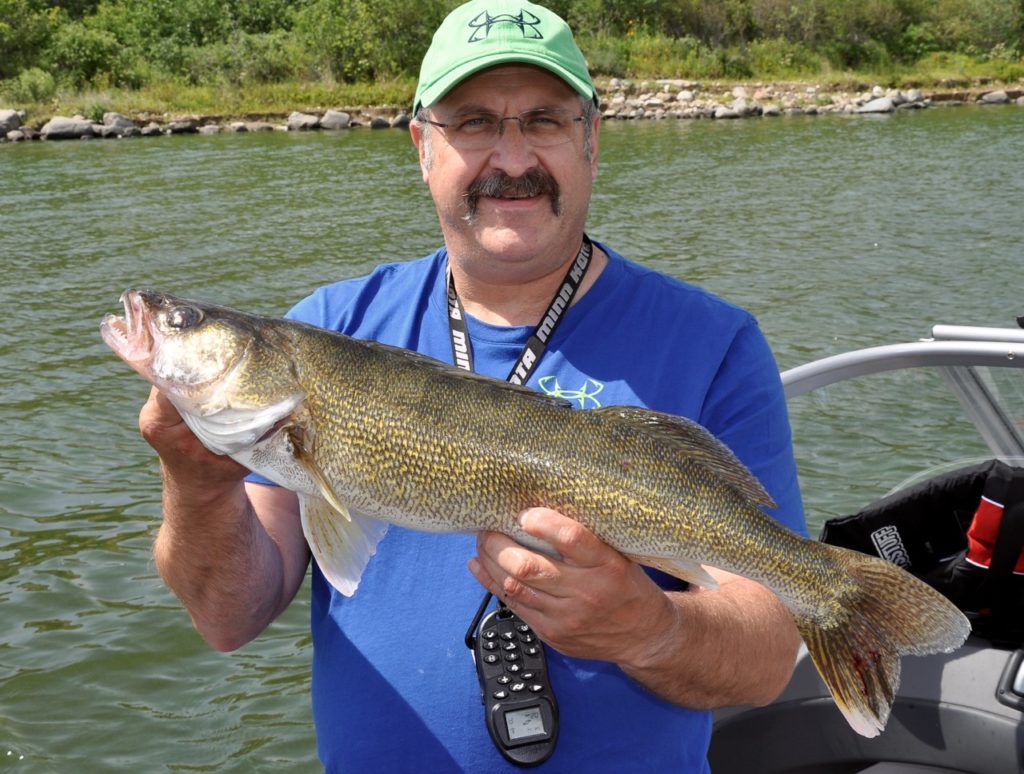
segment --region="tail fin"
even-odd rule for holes
[[[839,601],[840,611],[833,621],[823,622],[797,616],[797,625],[817,668],[839,708],[855,731],[864,736],[874,737],[884,728],[899,684],[901,654],[919,655],[953,651],[963,643],[970,631],[968,620],[950,601],[929,586],[895,565],[876,558],[843,549],[828,547],[836,552],[835,557],[854,580],[853,591]]]

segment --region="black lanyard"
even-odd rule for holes
[[[490,736],[503,757],[517,766],[532,766],[547,760],[554,750],[558,737],[558,716],[557,703],[551,685],[543,643],[536,639],[529,627],[500,601],[498,611],[483,619],[492,597],[491,592],[487,590],[464,639],[474,656],[483,697],[487,697],[485,720]],[[593,246],[591,241],[584,233],[581,247],[543,316],[531,335],[508,375],[507,381],[520,386],[528,381],[584,279],[592,258]],[[454,286],[449,265],[446,276],[449,327],[454,363],[464,370],[473,371],[472,349],[464,311]],[[518,718],[531,720],[531,735],[525,742],[512,730]],[[529,648],[521,651],[517,636],[524,644],[529,636]],[[519,691],[528,700],[522,701]]]
[[[510,383],[521,385],[526,383],[535,369],[583,280],[590,265],[593,251],[592,241],[584,233],[581,247],[548,307],[546,312],[532,333],[506,379]],[[465,313],[453,283],[449,266],[446,276],[448,317],[453,359],[456,366],[469,371],[473,371],[473,358],[470,338],[465,319]]]

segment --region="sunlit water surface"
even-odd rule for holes
[[[308,702],[310,651],[306,594],[258,641],[229,656],[212,652],[194,633],[182,608],[156,577],[149,550],[159,518],[159,481],[154,457],[135,429],[147,387],[100,343],[97,324],[127,286],[145,285],[274,315],[324,281],[361,274],[380,261],[423,255],[439,244],[439,229],[410,144],[401,131],[351,131],[337,134],[263,134],[17,145],[0,147],[0,309],[0,404],[3,432],[0,466],[0,769],[25,772],[190,771],[307,771],[317,769]],[[708,287],[757,313],[783,368],[838,351],[924,336],[935,322],[1008,325],[1023,312],[1024,109],[946,108],[876,117],[609,124],[601,135],[601,167],[589,231],[636,260]],[[933,374],[874,377],[797,400],[791,405],[803,486],[812,523],[856,509],[919,470],[949,459],[974,459],[986,454]]]

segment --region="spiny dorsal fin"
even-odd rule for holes
[[[537,391],[532,388],[511,383],[465,370],[443,362],[417,352],[373,341],[353,340],[369,349],[401,358],[411,363],[430,368],[455,379],[485,383],[495,390],[514,393],[526,398],[560,408],[573,409],[572,403],[563,399],[553,397]]]
[[[773,508],[777,505],[758,480],[730,449],[705,428],[696,422],[682,417],[638,407],[618,406],[608,406],[595,411],[612,414],[631,425],[649,433],[655,433],[675,443],[683,454],[709,469],[722,479],[727,485],[731,486],[758,505]]]

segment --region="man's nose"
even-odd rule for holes
[[[501,119],[498,126],[498,135],[491,153],[490,162],[491,166],[501,170],[512,177],[519,177],[527,170],[537,166],[537,157],[523,130],[523,125],[519,116],[509,116]],[[505,122],[514,122],[517,126],[510,126]]]

